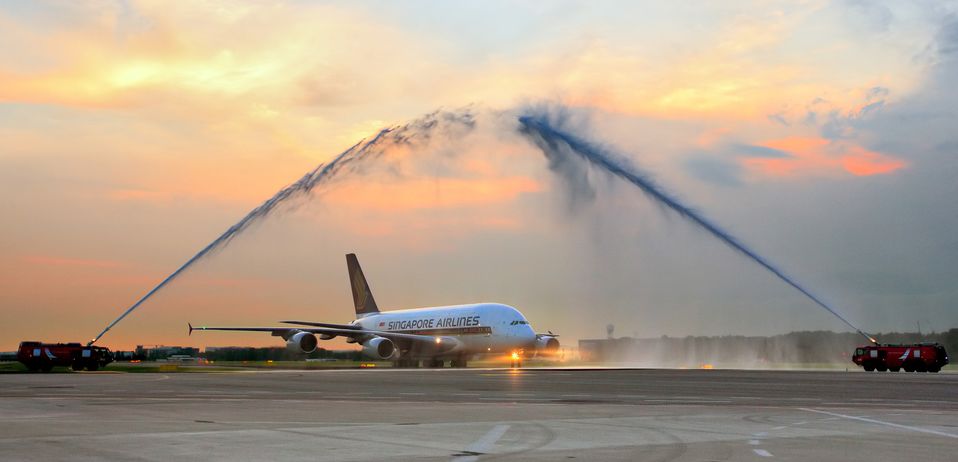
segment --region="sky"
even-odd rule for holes
[[[139,345],[276,345],[270,336],[210,332],[187,337],[186,324],[267,326],[285,318],[347,323],[353,315],[343,254],[357,252],[380,307],[390,309],[495,300],[519,307],[538,331],[553,330],[566,342],[603,336],[609,323],[618,335],[771,335],[798,330],[847,330],[844,325],[763,270],[618,179],[580,165],[584,190],[562,180],[535,145],[519,133],[515,117],[533,110],[562,115],[572,131],[617,153],[808,287],[866,331],[943,330],[958,326],[958,112],[958,3],[947,1],[742,1],[732,2],[384,2],[138,2],[3,2],[0,11],[0,230],[0,350],[13,350],[20,340],[85,341],[254,207],[310,170],[385,127],[400,126],[440,110],[475,117],[475,127],[438,126],[388,148],[314,194],[292,201],[183,274],[105,336],[100,343],[120,350]]]

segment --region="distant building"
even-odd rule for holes
[[[158,345],[152,348],[145,348],[141,345],[137,345],[134,356],[148,361],[167,360],[172,356],[183,357],[198,357],[200,350],[195,347],[171,346],[166,346]]]

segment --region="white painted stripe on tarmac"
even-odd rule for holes
[[[769,451],[762,449],[753,449],[753,452],[758,455],[762,457],[773,457],[773,456]]]
[[[511,426],[503,424],[494,427],[488,432],[473,443],[466,447],[464,452],[484,454],[489,451],[492,447],[506,432]],[[459,462],[474,462],[480,459],[478,455],[476,456],[456,457],[452,460]]]
[[[854,420],[906,430],[923,433],[931,434],[944,437],[958,439],[958,435],[924,428],[892,423],[875,419],[847,415],[826,411],[808,408],[798,408],[801,410],[828,415],[845,419]]]

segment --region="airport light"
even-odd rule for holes
[[[517,368],[522,367],[521,359],[520,355],[518,351],[513,351],[511,354],[511,367],[513,368]]]

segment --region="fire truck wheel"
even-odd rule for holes
[[[48,372],[52,371],[53,367],[53,365],[51,364],[45,364],[41,366],[41,370],[44,372]]]
[[[915,370],[913,365],[909,363],[907,363],[903,365],[904,370],[910,373],[915,371],[913,370]]]
[[[883,364],[879,364],[876,368],[876,370],[880,372],[884,372],[887,371],[887,367]]]
[[[928,369],[929,372],[936,373],[940,372],[940,367],[933,367]]]
[[[72,364],[71,367],[73,371],[79,371],[83,369],[83,364],[77,361]]]
[[[916,372],[927,372],[927,368],[925,364],[923,363],[918,363],[915,368]]]
[[[890,366],[889,371],[894,372],[899,372],[900,370],[900,368],[898,367],[891,367]]]
[[[27,366],[27,367],[30,372],[37,372],[41,369],[40,368],[38,365],[34,364],[31,364]]]
[[[867,363],[863,365],[865,371],[866,371],[870,372],[875,370],[875,369],[874,365],[870,363]]]
[[[93,363],[89,363],[86,368],[87,368],[88,371],[97,371],[99,366],[98,365],[96,362],[91,362]]]

